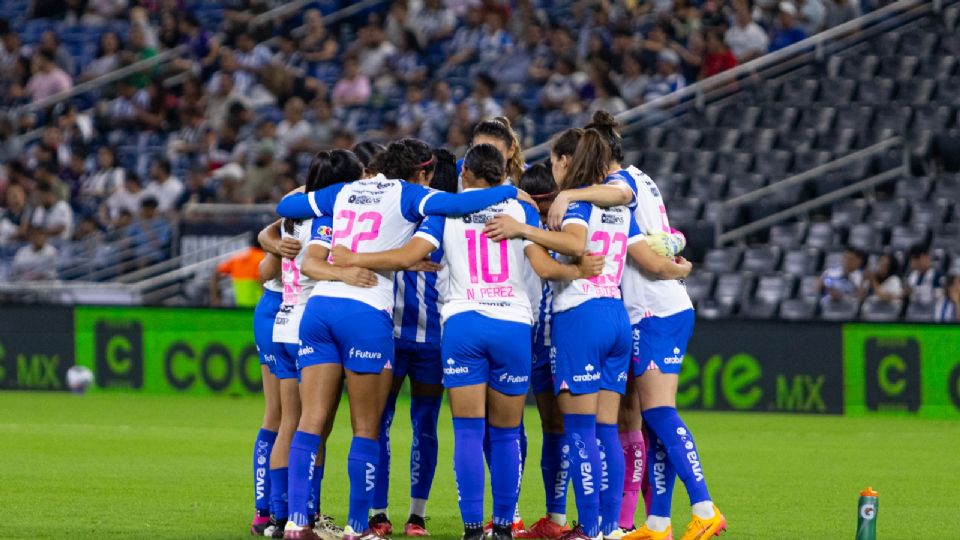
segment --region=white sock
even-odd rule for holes
[[[416,515],[421,517],[425,517],[425,509],[427,501],[426,499],[422,499],[412,498],[410,502],[410,515]]]
[[[370,515],[374,515],[381,514],[381,513],[388,516],[388,510],[387,508],[377,509],[375,508],[370,510]]]
[[[651,515],[646,518],[646,525],[649,530],[656,532],[664,532],[671,524],[671,519],[669,517]]]
[[[692,505],[692,513],[698,517],[702,519],[710,519],[714,517],[715,513],[712,501],[709,500],[705,501],[699,502]]]
[[[517,506],[516,506],[513,520],[515,524],[516,523],[522,521],[522,518],[519,511],[519,507]]]
[[[548,513],[549,519],[554,523],[561,526],[566,526],[567,522],[567,518],[565,514],[561,513]]]

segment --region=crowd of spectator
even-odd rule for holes
[[[186,0],[33,0],[27,15],[31,20],[51,23],[35,40],[25,39],[18,25],[0,20],[0,101],[11,114],[0,118],[0,246],[13,246],[44,235],[47,242],[93,244],[98,239],[122,240],[143,264],[166,258],[176,211],[187,202],[270,203],[295,186],[313,151],[323,148],[352,146],[358,138],[381,140],[413,136],[463,152],[473,125],[484,118],[506,114],[527,147],[603,108],[617,114],[859,15],[859,0],[727,0],[580,1],[488,0],[393,0],[328,27],[318,6],[330,9],[350,2],[321,2],[253,26],[254,16],[284,4],[280,1],[232,0],[217,6]],[[48,108],[23,108],[121,68],[172,50],[174,58]],[[78,57],[76,43],[65,46],[57,29],[80,26],[84,57]]]

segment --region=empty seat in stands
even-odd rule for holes
[[[726,248],[714,248],[710,249],[706,252],[703,264],[703,269],[719,274],[734,272],[740,261],[740,249],[735,247],[728,247]]]
[[[761,108],[753,105],[737,104],[736,105],[725,107],[720,115],[719,127],[734,128],[743,131],[748,131],[753,129],[756,125],[761,113]]]
[[[836,108],[828,106],[812,106],[804,109],[800,114],[797,127],[802,128],[814,129],[818,133],[822,133],[828,131],[833,123],[834,118],[836,114]]]
[[[805,248],[807,249],[792,250],[785,253],[782,268],[784,273],[795,276],[805,276],[815,274],[819,268],[820,262],[820,251],[816,248]]]
[[[897,32],[888,32],[879,35],[870,41],[871,47],[875,53],[881,56],[885,56],[895,54],[899,47],[901,34]]]
[[[778,137],[777,131],[770,128],[763,128],[742,134],[738,145],[738,149],[749,152],[762,152],[771,150],[774,146]]]
[[[790,152],[783,150],[770,150],[772,151],[761,152],[756,155],[754,167],[755,172],[762,174],[767,177],[781,179],[786,173],[790,167],[792,157]]]
[[[780,105],[772,105],[765,108],[761,117],[759,127],[773,129],[781,132],[790,131],[793,127],[799,114],[796,107]]]
[[[915,201],[911,202],[910,211],[910,223],[916,225],[922,225],[931,227],[940,225],[944,221],[950,210],[950,202],[946,199],[941,198],[934,201]]]
[[[796,172],[803,172],[824,164],[830,161],[832,156],[831,152],[823,150],[809,150],[799,152],[794,155],[794,163],[793,170]]]
[[[901,85],[897,98],[898,102],[909,105],[918,106],[924,106],[929,104],[936,90],[936,80],[927,78],[918,78]]]
[[[742,270],[757,273],[770,273],[775,271],[779,266],[781,255],[781,250],[778,246],[770,245],[763,245],[765,246],[752,247],[745,250],[740,268]]]
[[[819,101],[824,104],[831,105],[845,104],[851,101],[856,90],[857,83],[854,79],[848,78],[829,78],[822,81]]]
[[[933,231],[933,237],[931,243],[931,249],[939,249],[956,251],[960,250],[960,223],[948,223],[940,226]]]
[[[875,75],[879,60],[877,56],[873,55],[858,55],[838,56],[830,58],[829,62],[828,71],[831,76],[838,76],[844,78],[860,80],[871,80]]]
[[[785,275],[768,275],[759,277],[756,290],[753,297],[769,303],[777,303],[790,297],[792,293],[793,283],[793,278]]]
[[[842,263],[843,255],[843,251],[835,251],[827,253],[824,257],[823,268],[826,269],[840,267]]]
[[[678,227],[683,224],[691,224],[697,221],[700,216],[702,205],[699,199],[693,198],[686,198],[670,203],[668,213],[672,225]]]
[[[935,179],[934,188],[934,196],[948,199],[955,202],[960,200],[960,176],[942,176]]]
[[[712,174],[704,176],[695,176],[691,178],[688,195],[694,197],[707,200],[714,200],[722,198],[726,192],[727,188],[727,177],[722,174]]]
[[[931,189],[931,179],[923,177],[906,177],[897,181],[895,188],[894,195],[899,198],[903,198],[914,202],[926,200]]]
[[[944,130],[952,120],[952,109],[948,106],[933,104],[928,104],[914,107],[914,114],[910,128],[912,132],[923,131],[927,130],[940,131]]]
[[[697,304],[696,308],[699,316],[706,319],[717,319],[729,317],[733,312],[735,308],[735,304],[725,304],[713,299],[705,299]]]
[[[915,30],[902,35],[899,47],[899,54],[908,55],[922,58],[928,56],[936,50],[938,39],[937,33],[920,30]]]
[[[821,316],[824,320],[841,321],[852,320],[856,318],[859,310],[859,302],[855,300],[846,299],[835,300],[831,299],[821,303]]]
[[[939,80],[937,84],[937,90],[934,98],[937,103],[942,104],[955,106],[960,105],[960,92],[956,92],[956,88],[960,88],[960,77],[955,76],[945,79]]]
[[[715,128],[702,131],[703,136],[700,142],[700,147],[710,150],[721,151],[729,151],[734,149],[741,135],[740,130],[732,128]]]
[[[790,299],[781,303],[779,313],[780,317],[787,320],[808,320],[814,318],[817,310],[817,304],[815,301],[800,299]]]
[[[802,243],[806,233],[807,224],[800,222],[787,224],[779,224],[772,227],[770,231],[770,235],[769,239],[771,244],[776,245],[784,249],[792,249],[799,248]]]
[[[840,128],[831,130],[818,136],[813,148],[819,150],[826,150],[831,152],[838,157],[849,152],[856,146],[857,142],[858,134],[857,130],[850,128]]]
[[[904,55],[898,55],[896,56],[888,57],[881,59],[878,75],[880,77],[884,77],[899,81],[906,81],[912,78],[919,64],[919,60],[916,56]]]
[[[796,297],[802,299],[809,301],[817,301],[821,296],[821,292],[820,277],[815,275],[801,277],[798,287]]]
[[[921,56],[921,63],[918,69],[917,77],[927,78],[935,80],[944,80],[955,74],[958,62],[956,56],[941,54],[942,55]]]
[[[881,236],[879,232],[873,225],[864,223],[857,223],[851,227],[847,239],[847,245],[854,247],[863,251],[869,252],[878,250],[881,245]]]
[[[713,297],[722,304],[735,305],[739,304],[749,292],[752,279],[745,274],[735,273],[721,275],[718,279]]]
[[[754,298],[743,305],[740,310],[740,315],[747,318],[756,319],[772,319],[776,316],[779,304],[776,302],[770,302]]]
[[[672,172],[676,164],[678,157],[676,152],[650,150],[645,153],[642,166],[644,171],[651,175],[656,176]]]
[[[753,154],[748,152],[726,151],[728,152],[718,152],[715,169],[718,173],[730,176],[746,174],[749,171],[753,161]]]
[[[741,174],[733,177],[729,184],[728,198],[737,197],[762,188],[766,185],[766,178],[761,174]]]
[[[679,153],[679,159],[677,167],[678,171],[693,175],[706,175],[712,173],[713,164],[715,157],[715,153],[711,151],[699,150],[687,150]]]
[[[835,227],[847,227],[862,222],[867,209],[867,203],[862,199],[848,199],[834,205],[831,215],[831,224]]]
[[[895,226],[892,230],[889,244],[890,248],[896,251],[907,251],[912,247],[919,244],[926,244],[929,237],[929,229],[926,225],[918,224],[905,226],[901,225]]]
[[[827,248],[833,246],[835,238],[834,230],[830,223],[825,223],[820,222],[811,224],[808,230],[807,238],[805,244],[810,247],[821,249]]]
[[[893,302],[885,301],[875,297],[869,297],[864,302],[861,308],[860,315],[862,319],[869,321],[894,321],[899,319],[902,309],[902,305],[900,301]]]
[[[901,199],[893,199],[895,200],[876,201],[871,206],[869,218],[870,222],[883,227],[890,227],[902,223],[906,214],[907,204],[905,200]]]
[[[670,150],[682,152],[697,148],[702,136],[700,130],[689,128],[675,128],[668,131],[663,142],[664,147]]]
[[[782,87],[780,97],[780,101],[793,105],[805,105],[814,101],[817,95],[820,86],[818,79],[790,79]]]
[[[859,131],[869,125],[873,117],[873,107],[854,103],[848,103],[846,104],[840,104],[836,107],[835,124],[835,128],[840,129],[850,128]]]
[[[694,271],[685,281],[686,290],[692,301],[696,303],[704,299],[712,296],[715,278],[714,273],[707,271]]]

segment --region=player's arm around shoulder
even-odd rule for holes
[[[552,204],[548,214],[548,223],[551,229],[560,230],[564,218],[570,205],[577,202],[589,203],[604,208],[630,205],[634,199],[634,192],[627,184],[618,181],[605,184],[599,184],[577,189],[560,191]]]

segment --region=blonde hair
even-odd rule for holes
[[[507,175],[514,183],[519,181],[525,169],[525,162],[519,138],[507,117],[499,116],[489,120],[483,121],[476,125],[473,131],[473,136],[474,140],[478,135],[484,135],[495,138],[503,142],[507,146],[513,150],[513,156],[506,160],[507,162],[506,171]]]

